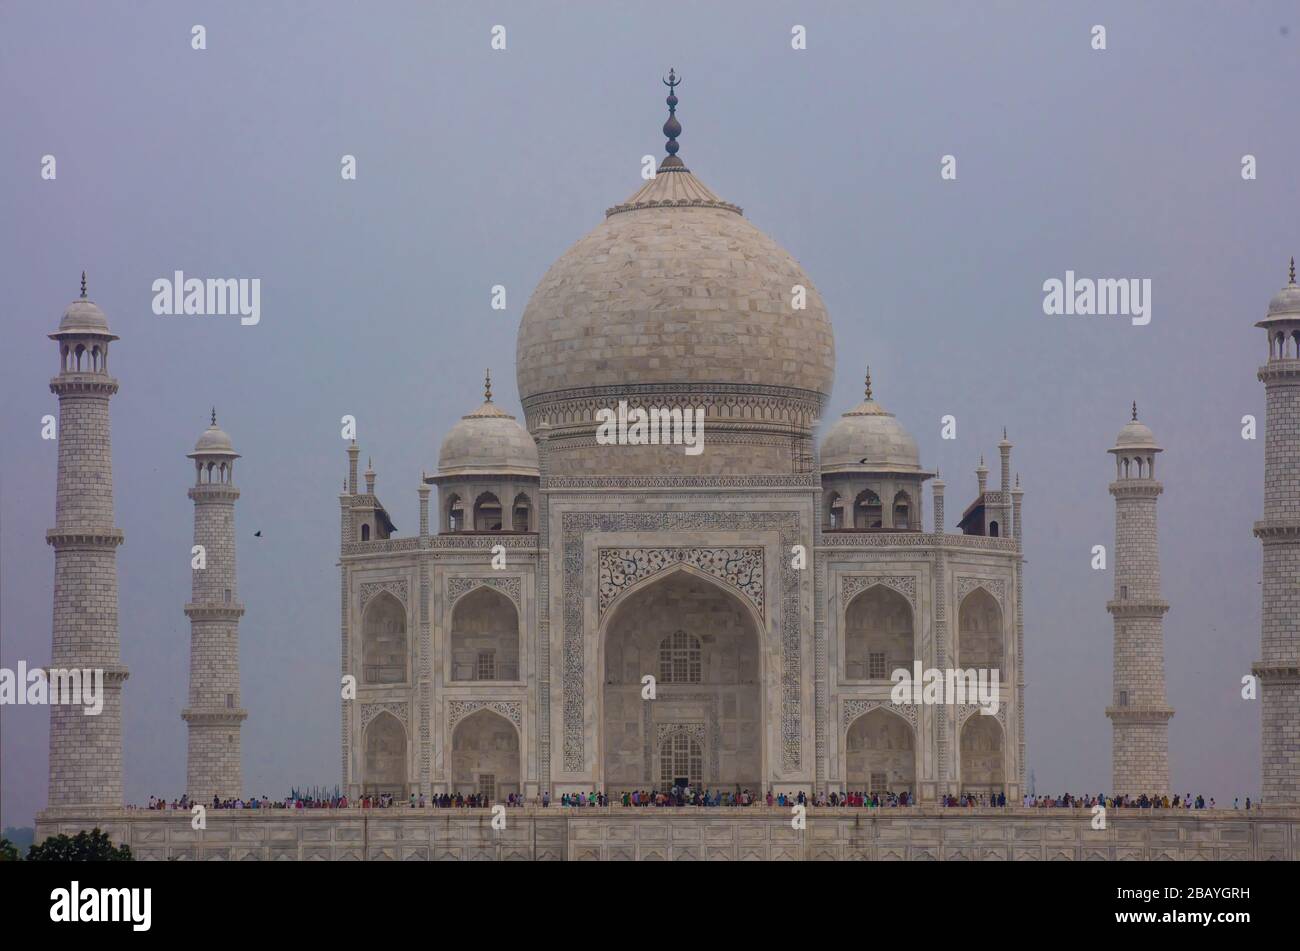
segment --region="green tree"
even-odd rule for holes
[[[20,861],[20,856],[18,850],[8,838],[0,838],[0,862]]]
[[[108,835],[97,827],[92,831],[81,831],[74,838],[63,834],[48,838],[44,842],[30,846],[27,861],[134,861],[128,845],[115,846]]]

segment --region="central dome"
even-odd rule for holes
[[[518,386],[530,432],[546,419],[559,450],[594,443],[594,412],[627,399],[629,406],[704,406],[705,420],[735,445],[744,442],[742,431],[765,436],[753,444],[774,447],[774,435],[807,437],[833,382],[834,339],[823,301],[799,263],[693,175],[676,156],[677,119],[669,115],[669,156],[650,180],[624,202],[607,210],[605,220],[563,254],[542,278],[525,309],[517,339]],[[750,453],[742,471],[774,465],[791,472],[789,444],[766,462]],[[715,464],[699,461],[690,471],[718,471]],[[661,452],[654,454],[660,465],[681,470]],[[594,461],[577,467],[590,473],[603,467]]]

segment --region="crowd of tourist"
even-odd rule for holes
[[[211,809],[380,809],[406,806],[413,809],[440,808],[488,808],[497,804],[513,808],[531,804],[543,807],[579,808],[617,805],[627,808],[743,807],[761,805],[784,808],[795,806],[865,808],[897,808],[917,805],[909,792],[832,792],[820,794],[769,792],[760,797],[746,789],[733,791],[711,790],[686,786],[668,790],[626,791],[612,798],[601,791],[564,793],[554,798],[548,790],[529,801],[522,794],[512,793],[497,801],[481,793],[443,793],[432,796],[414,793],[405,799],[386,793],[350,798],[336,791],[329,795],[305,795],[295,792],[280,800],[265,796],[222,800],[214,796],[211,802],[202,804]],[[1192,795],[1108,796],[1104,794],[1077,796],[1069,793],[1057,796],[1025,795],[1020,805],[1025,808],[1060,808],[1089,809],[1100,804],[1106,808],[1193,809],[1218,809],[1215,799]],[[1008,802],[1004,793],[940,797],[938,805],[955,808],[1005,808]],[[177,799],[150,796],[148,810],[190,810],[197,804],[184,795]],[[1247,796],[1244,806],[1246,810],[1259,807]],[[1233,801],[1233,810],[1243,808],[1239,797]]]

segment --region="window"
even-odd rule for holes
[[[868,659],[868,678],[873,680],[886,679],[886,654],[883,652],[869,652]]]
[[[1128,706],[1128,691],[1119,691],[1119,706]]]
[[[683,630],[678,630],[662,641],[659,648],[660,683],[700,683],[702,679],[702,661],[700,641]]]
[[[366,541],[370,540],[370,526],[366,524],[361,525],[361,540]]]
[[[495,775],[490,773],[481,773],[478,777],[478,791],[488,802],[493,801],[496,797],[496,782]]]
[[[873,794],[878,793],[884,793],[888,791],[888,777],[886,772],[871,772],[869,781],[870,785],[868,792]]]
[[[660,789],[667,791],[677,784],[677,780],[684,779],[693,787],[703,786],[702,765],[703,758],[701,746],[684,731],[678,731],[665,738],[660,749]]]
[[[477,663],[477,680],[496,680],[496,655],[495,651],[487,650],[478,652]]]
[[[232,591],[229,587],[224,590],[224,603],[231,604],[232,596]]]
[[[226,693],[226,708],[233,708],[235,704],[234,703],[234,697],[233,693]]]
[[[1128,589],[1127,585],[1120,585],[1120,599],[1128,599]]]

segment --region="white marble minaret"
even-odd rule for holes
[[[1261,660],[1252,668],[1259,681],[1262,716],[1262,799],[1267,805],[1300,804],[1300,586],[1296,583],[1300,577],[1300,291],[1292,258],[1289,283],[1270,301],[1267,316],[1255,325],[1268,331],[1269,359],[1256,373],[1266,390],[1264,516],[1253,528],[1263,547]]]
[[[193,801],[203,803],[242,795],[240,728],[247,714],[240,706],[238,624],[244,610],[237,597],[234,521],[234,504],[240,494],[233,482],[233,465],[238,456],[228,435],[217,426],[214,409],[211,424],[188,457],[195,461],[196,481],[187,494],[194,502],[194,544],[203,548],[204,567],[192,567],[192,600],[184,608],[191,621],[191,646],[189,702],[181,717],[188,723],[187,792]]]
[[[120,661],[116,564],[116,549],[124,535],[114,524],[109,402],[119,384],[107,371],[109,343],[120,338],[110,332],[104,312],[87,297],[84,271],[80,298],[67,307],[57,331],[49,335],[59,346],[60,370],[49,386],[60,402],[57,435],[58,456],[55,525],[45,536],[55,553],[51,670],[102,671],[104,698],[101,712],[91,716],[80,703],[50,703],[48,804],[52,808],[75,806],[119,806],[123,804],[121,694],[128,671]]]
[[[1113,688],[1112,705],[1105,710],[1112,723],[1113,795],[1159,795],[1171,792],[1168,756],[1168,722],[1174,712],[1166,701],[1164,655],[1163,616],[1170,606],[1162,599],[1156,512],[1157,499],[1164,487],[1154,477],[1155,456],[1162,451],[1149,428],[1137,420],[1137,409],[1134,403],[1132,420],[1123,428],[1110,452],[1116,457],[1116,480],[1108,487],[1117,502],[1114,559],[1115,597],[1106,605],[1114,621]]]

